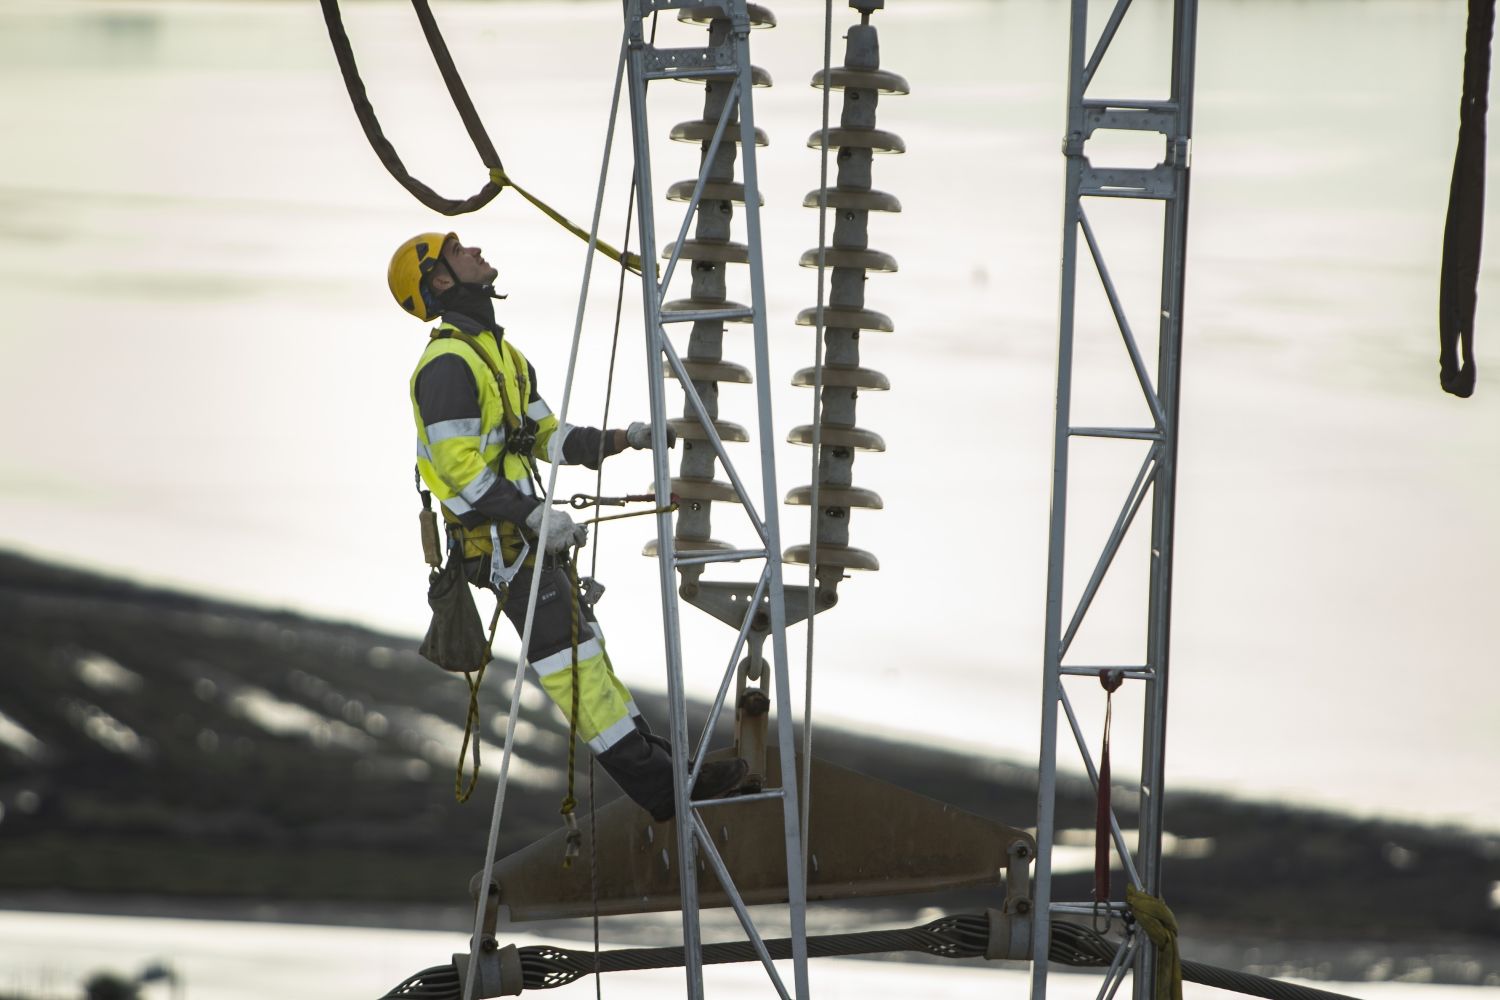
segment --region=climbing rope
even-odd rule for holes
[[[521,654],[517,658],[501,766],[488,836],[472,935],[469,970],[461,996],[466,1000],[474,996],[475,976],[479,963],[484,916],[490,890],[507,787],[509,767],[513,752],[521,698],[542,574],[533,572],[522,631]],[[605,189],[624,76],[626,49],[622,38],[608,120],[586,257],[581,282],[561,405],[558,416],[559,427],[567,423],[581,339],[584,315],[590,284]],[[558,464],[551,463],[542,502],[549,507],[555,498]],[[544,519],[536,551],[544,552],[550,522]]]
[[[641,266],[639,256],[627,256],[580,227],[510,178],[478,115],[429,6],[428,0],[411,0],[431,52],[456,109],[482,163],[488,170],[489,178],[477,193],[463,200],[447,199],[409,174],[396,150],[385,136],[361,78],[342,19],[338,0],[320,0],[324,19],[346,89],[366,139],[390,175],[425,206],[446,216],[465,215],[485,206],[508,186],[554,221],[611,258],[638,272]]]
[[[457,803],[467,803],[478,784],[481,761],[481,730],[479,714],[479,694],[488,661],[473,672],[466,672],[464,676],[469,690],[469,696],[463,738],[457,759],[454,790]],[[507,596],[502,592],[497,594],[497,600],[489,627],[486,649],[492,649],[500,616]],[[472,745],[472,773],[466,784],[464,777],[465,758]]]
[[[815,321],[815,353],[812,420],[808,576],[806,617],[805,684],[803,714],[803,734],[800,803],[800,836],[804,885],[808,877],[811,797],[812,717],[818,554],[818,531],[822,429],[821,417],[824,370],[823,336],[826,289],[826,271],[829,150],[832,80],[831,76],[833,8],[832,0],[825,0],[823,85],[821,111],[817,291]]]
[[[616,297],[613,329],[601,426],[608,428],[623,309],[623,297],[628,269],[622,266],[620,270]],[[633,170],[626,214],[625,233],[622,246],[628,249],[631,226],[633,221],[638,179],[638,174]],[[603,455],[601,454],[596,468],[595,501],[600,503],[603,492]],[[591,552],[590,578],[597,579],[597,564],[599,547],[596,543]],[[655,38],[656,14],[653,13],[651,44]],[[601,438],[601,449],[604,443]]]
[[[917,927],[808,937],[807,942],[809,957],[831,957],[911,951],[952,959],[971,959],[985,956],[990,935],[989,914],[949,915]],[[684,960],[682,947],[616,949],[594,955],[547,945],[519,947],[524,991],[561,987],[595,971],[613,972],[682,967]],[[1182,978],[1192,982],[1270,1000],[1355,1000],[1346,995],[1190,961],[1181,962]],[[1081,925],[1063,921],[1052,921],[1049,961],[1080,967],[1107,967],[1112,963],[1121,945]],[[452,965],[429,968],[407,979],[382,998],[419,998],[423,1000],[458,1000],[458,976]],[[702,960],[705,965],[760,960],[750,941],[702,945]],[[785,959],[791,956],[791,939],[782,938],[763,942],[772,959]]]
[[[596,811],[594,801],[596,760],[590,756],[590,890],[591,896],[593,973],[595,980],[596,1000],[602,1000],[602,970],[600,964],[600,925]],[[631,270],[622,262],[617,286],[610,354],[606,379],[605,396],[600,426],[608,429],[623,311],[623,299],[627,275]],[[623,237],[621,243],[624,260],[630,260],[629,245],[638,185],[638,171],[633,168],[627,203]],[[601,436],[601,453],[597,461],[595,491],[592,500],[597,505],[605,502],[603,491],[604,442]],[[590,581],[596,581],[600,538],[596,532],[594,545],[591,549]],[[654,45],[659,11],[653,11],[649,43]],[[577,509],[581,509],[576,502],[580,497],[576,494],[571,503]],[[629,502],[632,498],[628,494],[621,502]]]

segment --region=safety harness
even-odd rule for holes
[[[573,558],[564,551],[557,559],[569,579],[571,697],[569,711],[567,790],[560,809],[568,830],[565,867],[579,854],[582,837],[576,821],[576,755],[580,692],[578,651],[581,626],[580,585]],[[465,344],[491,370],[501,402],[505,432],[504,451],[522,458],[540,494],[542,486],[532,453],[540,426],[527,413],[516,414],[506,390],[505,372],[474,335],[452,327],[442,327],[432,331],[431,339],[453,338]],[[464,673],[470,692],[464,734],[458,757],[455,776],[455,796],[459,802],[468,801],[477,785],[480,764],[479,693],[487,663],[475,671]],[[506,565],[497,527],[492,525],[491,583],[498,599],[488,637],[492,644],[498,621],[509,595],[509,585],[530,552],[530,543],[525,538],[513,563]],[[515,377],[521,400],[530,397],[528,373],[517,370]],[[472,772],[465,780],[465,758],[472,747]],[[450,558],[461,558],[461,546],[450,546]],[[424,505],[430,504],[430,494],[422,490]],[[498,344],[504,330],[496,330]],[[424,521],[424,549],[428,531]]]

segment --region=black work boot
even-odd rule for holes
[[[650,814],[655,822],[665,822],[675,817],[675,810],[670,741],[639,728],[596,757],[598,761],[626,794]],[[749,765],[741,759],[734,757],[703,764],[692,790],[691,799],[697,801],[716,799],[735,791],[748,776]]]
[[[671,818],[675,814],[673,773],[670,752],[638,730],[628,734],[608,749],[596,755],[596,759],[625,794],[659,821]]]
[[[721,760],[706,762],[702,767],[690,795],[691,801],[705,801],[723,797],[735,791],[744,782],[749,772],[749,764],[737,756]],[[664,822],[675,817],[675,804],[672,800],[669,788],[667,800],[664,807],[650,810],[654,821]],[[653,742],[661,738],[652,737]]]
[[[701,769],[698,778],[693,787],[691,797],[695,802],[720,798],[738,789],[749,773],[749,764],[740,757],[731,757],[723,760],[706,762]]]

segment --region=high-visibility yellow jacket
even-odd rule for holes
[[[441,502],[446,521],[462,531],[465,558],[477,558],[492,552],[490,526],[498,522],[504,557],[508,563],[518,555],[525,519],[541,501],[533,482],[533,459],[596,468],[601,457],[601,434],[598,430],[561,424],[536,389],[535,370],[499,328],[493,330],[465,316],[448,313],[436,328],[409,382],[417,436],[417,466],[423,482]]]

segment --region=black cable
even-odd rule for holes
[[[1467,398],[1475,390],[1476,376],[1473,342],[1482,233],[1485,180],[1487,94],[1490,74],[1490,47],[1495,15],[1495,0],[1469,0],[1459,132],[1445,225],[1439,301],[1440,383],[1445,392]]]
[[[504,187],[491,179],[473,196],[462,200],[444,198],[408,172],[394,147],[385,137],[359,74],[350,42],[342,22],[338,0],[320,0],[325,22],[345,86],[365,136],[381,162],[394,179],[425,206],[446,216],[465,214],[478,210],[494,199]],[[439,68],[484,165],[491,170],[502,166],[476,115],[424,0],[413,0]]]

